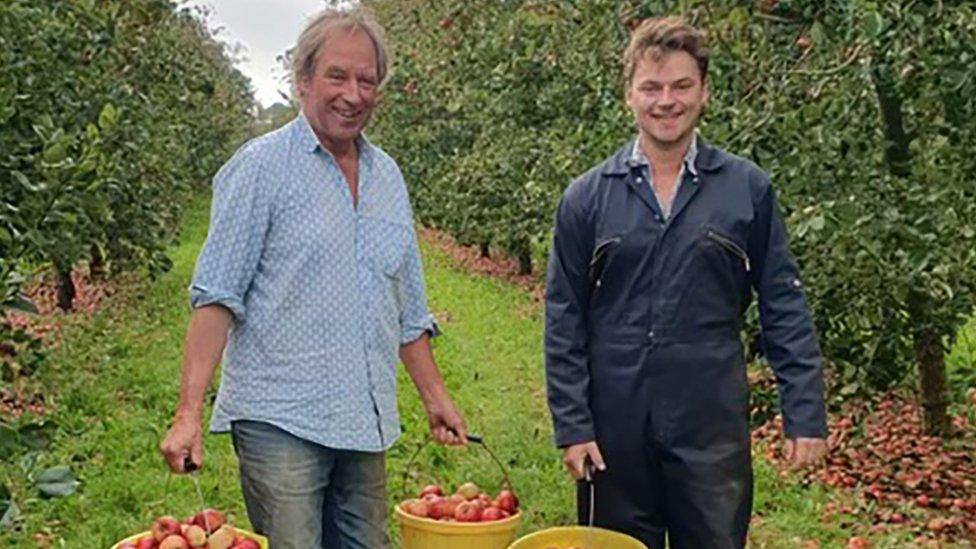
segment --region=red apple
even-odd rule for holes
[[[212,534],[210,535],[207,545],[208,549],[230,549],[234,543],[236,532],[232,526],[228,524],[224,524]]]
[[[503,511],[497,507],[492,506],[488,507],[482,512],[481,519],[482,522],[500,520],[505,517],[503,515],[504,511]]]
[[[477,485],[471,482],[463,483],[458,489],[456,493],[462,496],[466,500],[471,500],[477,497],[480,491]]]
[[[181,527],[179,521],[175,518],[171,516],[163,516],[155,520],[151,528],[152,535],[155,541],[161,542],[170,535],[179,535],[181,532]]]
[[[195,524],[193,525],[187,526],[183,533],[183,535],[191,547],[205,547],[207,543],[207,533],[203,528]]]
[[[189,545],[186,540],[180,534],[174,534],[166,537],[158,546],[159,549],[189,549]]]
[[[429,493],[424,495],[419,499],[425,500],[428,504],[432,504],[442,499],[442,496],[433,493]]]
[[[446,498],[439,498],[438,500],[430,504],[429,505],[428,517],[433,519],[440,520],[448,517],[452,517],[457,504]]]
[[[401,503],[400,505],[402,510],[408,514],[420,517],[429,517],[430,505],[427,501],[420,499],[412,499]]]
[[[239,542],[234,545],[231,549],[260,549],[260,545],[252,539],[245,539]]]
[[[455,511],[454,516],[455,520],[462,522],[478,522],[481,518],[481,510],[475,502],[467,501],[458,505]]]
[[[427,494],[433,494],[439,496],[443,495],[443,492],[440,486],[436,485],[426,485],[421,491],[419,495],[420,498],[424,498]]]
[[[158,543],[151,534],[139,539],[136,544],[136,549],[157,549]]]
[[[222,513],[212,508],[209,508],[202,511],[194,517],[194,521],[193,523],[202,528],[209,533],[213,533],[226,523],[225,519]]]
[[[495,500],[495,504],[501,509],[513,514],[517,511],[519,504],[519,500],[512,491],[507,489],[500,491]]]

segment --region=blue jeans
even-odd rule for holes
[[[249,519],[257,532],[268,537],[271,549],[382,549],[391,547],[386,531],[386,478],[384,453],[362,452],[332,449],[299,438],[268,423],[253,421],[233,421],[231,430],[234,447],[238,457],[242,490]]]

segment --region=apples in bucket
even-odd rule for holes
[[[439,485],[428,485],[421,490],[417,498],[407,500],[400,503],[401,510],[410,515],[439,521],[462,522],[488,522],[502,520],[516,514],[519,504],[518,499],[510,489],[503,489],[493,499],[473,482],[467,482],[458,487],[456,492],[446,496]]]
[[[171,516],[158,517],[152,524],[149,532],[141,537],[125,541],[118,545],[118,549],[190,549],[195,548],[218,549],[260,549],[260,544],[237,530],[225,521],[223,514],[214,509],[206,509],[200,513],[187,518],[182,522]]]

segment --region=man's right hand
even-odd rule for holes
[[[199,420],[178,417],[170,428],[160,445],[160,451],[171,470],[175,473],[185,473],[184,466],[185,457],[189,456],[193,463],[199,468],[202,464],[202,432]]]
[[[584,469],[584,464],[587,457],[596,466],[597,470],[602,471],[607,469],[599,449],[595,441],[590,441],[569,446],[563,449],[563,462],[566,467],[574,479],[580,480],[585,476]]]

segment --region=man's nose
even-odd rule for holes
[[[341,91],[342,97],[346,102],[357,104],[361,102],[362,98],[358,81],[356,78],[348,78],[344,84]]]
[[[666,106],[674,104],[674,97],[672,92],[669,86],[664,86],[661,91],[658,101],[659,106]]]

